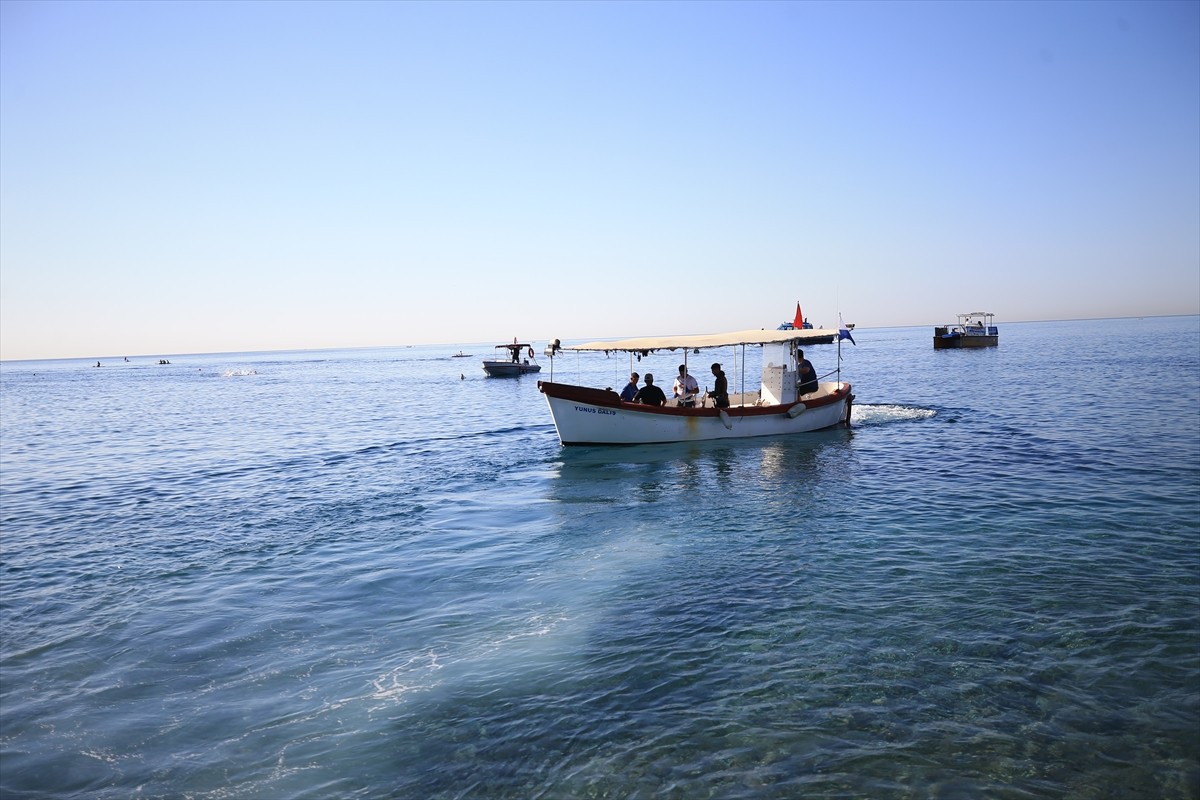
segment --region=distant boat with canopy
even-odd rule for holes
[[[939,326],[935,327],[933,342],[934,349],[949,349],[991,347],[998,346],[998,328],[994,323],[994,314],[987,312],[971,312],[957,315],[958,321],[956,325]]]
[[[537,364],[534,349],[531,343],[521,343],[514,337],[513,342],[496,345],[496,349],[506,351],[507,358],[486,359],[482,362],[484,371],[491,377],[516,377],[523,374],[540,372],[541,366]]]

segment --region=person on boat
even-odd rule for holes
[[[630,376],[630,382],[624,387],[620,393],[621,400],[627,402],[632,402],[638,391],[638,387],[639,373],[633,372]]]
[[[798,394],[802,395],[818,391],[818,379],[813,365],[805,358],[802,350],[796,350],[796,358],[798,378]]]
[[[698,382],[687,372],[686,365],[681,364],[679,367],[679,374],[673,385],[673,397],[676,399],[679,406],[690,406],[694,405],[696,396],[699,390]]]
[[[713,398],[714,404],[717,408],[729,408],[728,386],[726,377],[719,363],[714,363],[711,367],[711,371],[715,378],[715,384],[714,389],[709,392],[709,396]]]
[[[661,406],[666,402],[665,394],[661,388],[654,385],[653,379],[653,375],[648,373],[645,377],[645,385],[635,393],[633,401],[648,405]]]

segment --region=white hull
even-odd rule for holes
[[[655,407],[623,402],[611,391],[540,382],[562,443],[566,445],[617,445],[683,442],[796,434],[824,429],[848,422],[853,398],[848,383],[824,383],[816,394],[805,396],[804,401],[785,405],[732,407],[728,409]]]

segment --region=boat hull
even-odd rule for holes
[[[939,335],[935,334],[933,339],[934,349],[949,349],[991,347],[998,346],[998,335],[961,335],[949,334]]]
[[[784,435],[817,431],[849,423],[853,397],[849,383],[823,383],[821,391],[801,402],[783,405],[731,407],[727,409],[703,408],[656,407],[623,402],[614,391],[539,381],[539,388],[544,393],[561,442],[565,445],[626,445],[698,441]]]
[[[494,377],[515,377],[523,374],[540,372],[541,366],[537,364],[531,364],[515,363],[507,361],[483,361],[483,368],[488,375]]]

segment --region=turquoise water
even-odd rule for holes
[[[931,328],[859,329],[841,365],[857,396],[853,428],[791,438],[634,448],[561,448],[534,379],[486,379],[479,365],[491,344],[318,352],[132,357],[0,364],[0,796],[7,798],[1068,798],[1200,798],[1200,318],[1181,317],[1003,325],[998,349],[934,352]],[[555,379],[620,387],[628,360],[570,356],[555,361]],[[807,350],[821,373],[836,367],[835,346]],[[635,366],[671,375],[678,355],[664,354]],[[736,389],[742,365],[721,355]]]

